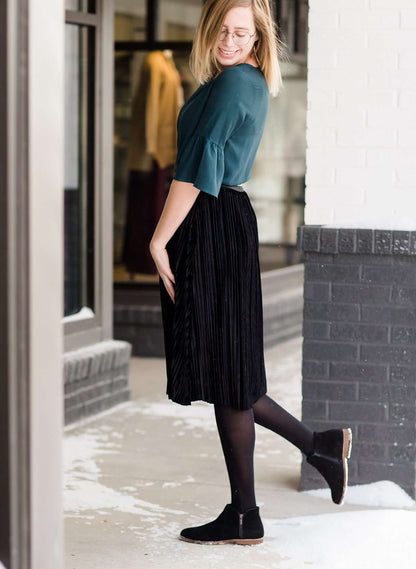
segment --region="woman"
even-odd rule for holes
[[[314,432],[267,396],[263,346],[262,300],[258,250],[257,220],[249,198],[241,184],[248,180],[267,116],[270,92],[276,96],[281,84],[278,56],[282,45],[277,37],[268,0],[208,0],[204,5],[191,52],[191,69],[201,85],[182,108],[178,118],[178,149],[174,176],[164,208],[149,247],[158,271],[163,318],[167,376],[167,394],[173,401],[185,405],[199,399],[212,403],[231,485],[231,502],[215,520],[204,525],[182,530],[180,538],[190,542],[254,544],[262,542],[263,528],[254,492],[253,455],[255,437],[254,422],[272,430],[296,445],[307,456],[307,461],[318,469],[329,484],[334,503],[342,504],[347,483],[347,461],[351,448],[351,429],[342,429]]]

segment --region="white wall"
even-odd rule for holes
[[[362,228],[416,229],[416,0],[310,0],[309,25],[306,202],[305,223]]]
[[[31,569],[63,569],[62,451],[61,446],[63,427],[63,274],[63,208],[64,160],[64,0],[29,0],[29,189],[30,193],[29,216],[30,277],[29,282],[30,324],[29,328],[31,399],[30,419],[31,505]]]

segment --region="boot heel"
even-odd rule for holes
[[[346,428],[348,429],[343,429],[343,459],[344,457],[349,459],[351,455],[352,443],[352,432],[351,428]]]
[[[263,538],[259,538],[255,539],[242,539],[230,540],[230,542],[239,545],[254,545],[263,543]]]

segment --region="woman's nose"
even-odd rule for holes
[[[232,36],[232,33],[228,33],[223,41],[223,43],[227,46],[233,46],[234,44]]]

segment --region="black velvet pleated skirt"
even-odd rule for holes
[[[259,246],[257,220],[247,192],[222,185],[218,198],[202,191],[166,246],[172,271],[175,277],[175,304],[171,299],[160,276],[159,282],[163,321],[167,379],[167,396],[178,404],[188,405],[197,400],[229,406],[239,409],[247,409],[267,391],[264,358],[262,298],[258,250]]]

